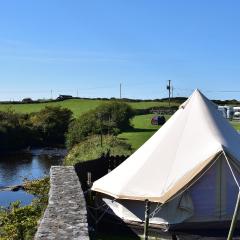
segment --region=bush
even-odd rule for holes
[[[5,112],[0,112],[0,151],[17,150],[25,147],[30,143],[32,139],[31,128],[25,123],[28,119],[28,115],[26,114],[19,114],[14,112],[14,111],[9,110]]]
[[[77,162],[91,160],[96,159],[107,153],[111,156],[122,155],[129,156],[132,152],[131,145],[128,144],[122,140],[119,139],[115,136],[107,135],[103,137],[102,146],[101,145],[101,140],[100,136],[93,136],[88,138],[80,143],[76,145],[71,149],[66,157],[65,156],[64,163],[66,165],[73,165],[77,163]]]
[[[42,215],[47,205],[48,199],[49,182],[49,178],[47,177],[42,179],[25,182],[24,186],[27,191],[28,192],[36,196],[31,205],[25,206],[21,206],[19,201],[13,203],[7,208],[0,208],[0,240],[22,240],[20,239],[28,240],[33,239],[37,228],[38,222]]]
[[[134,112],[132,108],[128,104],[121,102],[115,101],[111,101],[113,102],[105,103],[103,104],[98,106],[95,111],[96,111],[98,117],[102,119],[106,126],[110,125],[111,127],[113,126],[121,131],[129,129],[131,127],[130,123],[130,119],[134,116]]]
[[[53,107],[47,106],[39,112],[32,115],[30,119],[31,123],[33,127],[40,135],[42,142],[43,142],[48,145],[59,143],[61,144],[65,142],[65,133],[67,132],[69,124],[72,118],[72,111],[66,108],[58,107]]]
[[[111,102],[102,104],[95,109],[87,112],[71,123],[67,134],[67,138],[66,144],[69,149],[73,147],[74,145],[79,143],[87,138],[88,136],[100,134],[106,135],[107,134],[112,134],[116,135],[120,132],[131,128],[130,121],[134,114],[134,112],[131,107],[127,104],[121,102],[113,101]]]
[[[39,112],[30,114],[23,114],[17,113],[11,110],[5,111],[7,112],[0,111],[0,152],[13,150],[17,150],[25,148],[29,146],[45,146],[61,144],[65,144],[65,135],[72,117],[72,113],[69,109],[58,107],[47,107]]]

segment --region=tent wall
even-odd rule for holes
[[[192,200],[194,208],[194,214],[192,218],[188,219],[188,221],[209,221],[230,220],[232,217],[236,202],[237,199],[238,189],[224,155],[223,155],[192,187],[188,190]],[[230,163],[233,168],[235,176],[236,176],[239,182],[240,179],[240,175],[236,168],[234,168],[233,164],[231,159],[229,159]]]
[[[160,206],[156,203],[151,203],[151,213],[156,210],[156,214],[150,216],[150,223],[161,224],[177,224],[183,222],[207,222],[214,221],[231,220],[237,198],[238,188],[232,176],[231,172],[223,154],[199,179],[182,194],[177,196],[173,199],[165,204],[159,209],[156,207]],[[143,201],[123,200],[112,201],[111,197],[102,194],[103,201],[109,205],[111,210],[110,211],[119,217],[126,220],[140,222],[144,221],[144,216],[145,204]],[[240,183],[240,175],[237,169],[231,164],[234,169],[234,173]]]
[[[207,219],[214,219],[215,217],[217,189],[216,190],[217,182],[217,170],[218,162],[216,162],[195,184],[191,187],[188,190],[190,196],[192,200],[194,208],[194,216],[188,221],[197,221]]]
[[[156,203],[151,203],[150,219],[150,223],[159,224],[166,224],[171,223],[175,224],[180,223],[192,216],[193,212],[192,203],[187,193],[182,196],[179,196],[165,205],[163,208],[158,209],[159,205]],[[130,221],[143,222],[144,220],[145,206],[145,202],[141,201],[127,200],[118,200],[112,201],[111,197],[104,195],[106,196],[102,196],[102,200],[110,207],[109,213],[113,213],[122,219]],[[156,210],[156,214],[152,213]],[[98,203],[101,204],[103,203]]]
[[[237,184],[231,179],[233,179],[232,174],[229,168],[228,169],[226,172],[226,182],[227,186],[226,193],[226,213],[228,217],[232,217],[235,207],[239,190]],[[231,164],[233,168],[234,173],[237,179],[238,183],[240,183],[240,169],[238,166],[237,168],[233,165]],[[224,164],[227,165],[226,161]]]

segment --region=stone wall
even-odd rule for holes
[[[79,180],[75,172],[74,167],[56,166],[52,166],[50,172],[50,182],[49,203],[47,208],[41,221],[37,232],[35,236],[35,240],[46,240],[50,239],[63,240],[65,239],[70,240],[74,240],[78,239],[85,240],[89,240],[88,229],[87,216],[86,205],[84,197]]]

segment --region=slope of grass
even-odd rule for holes
[[[64,165],[73,165],[79,162],[86,161],[99,158],[104,154],[108,153],[112,156],[120,155],[124,155],[126,156],[131,155],[132,151],[131,146],[125,142],[114,136],[108,135],[104,135],[102,141],[102,147],[101,144],[101,140],[100,136],[92,136],[87,139],[76,145],[70,150],[68,154],[64,160]]]
[[[168,107],[169,105],[168,101],[154,102],[156,101],[150,102],[142,101],[144,102],[126,102],[128,103],[135,109],[145,109],[153,107]],[[171,106],[178,106],[181,104],[174,102],[173,103],[172,101]]]
[[[95,100],[75,99],[69,99],[71,100],[60,101],[58,102],[40,103],[10,104],[1,104],[0,102],[0,111],[5,111],[10,108],[11,109],[17,111],[15,112],[27,113],[36,112],[40,110],[46,106],[60,106],[68,108],[74,113],[74,116],[79,116],[83,113],[87,111],[95,108],[102,103],[103,103],[109,100]],[[168,102],[127,102],[135,109],[143,109],[150,108],[156,106],[168,106]],[[177,105],[176,103],[172,103],[172,105]]]
[[[78,116],[87,111],[95,108],[99,105],[106,101],[100,100],[88,100],[76,99],[72,99],[70,100],[61,101],[57,102],[41,103],[37,103],[17,104],[0,104],[0,110],[4,111],[10,108],[11,109],[16,111],[17,112],[26,113],[37,112],[44,108],[46,106],[61,106],[70,109],[74,114],[74,116]]]
[[[237,130],[240,131],[240,121],[233,120],[235,121],[231,121],[232,126]]]
[[[119,134],[118,137],[127,140],[128,143],[131,144],[133,149],[136,150],[153,135],[159,128],[160,127],[151,125],[151,120],[154,115],[155,114],[149,114],[147,115],[143,115],[135,116],[132,121],[134,128],[133,130]],[[231,121],[232,126],[237,130],[240,131],[240,121]],[[165,116],[166,120],[170,118],[170,116]]]
[[[119,134],[118,137],[124,139],[126,139],[129,144],[131,144],[133,149],[135,150],[138,148],[156,132],[159,128],[159,126],[155,126],[151,125],[151,120],[154,115],[155,114],[149,114],[145,115],[139,115],[134,117],[132,121],[132,124],[134,128],[133,130]],[[170,116],[165,116],[166,119],[169,119]]]

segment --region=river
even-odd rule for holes
[[[22,205],[26,205],[30,203],[34,196],[25,192],[25,191],[20,190],[16,192],[8,191],[2,191],[5,187],[16,185],[21,185],[25,179],[33,179],[40,178],[49,174],[50,167],[53,165],[61,165],[64,157],[67,153],[65,149],[55,149],[36,149],[24,152],[15,153],[7,154],[0,156],[0,206],[8,207],[11,202],[19,200],[21,201]]]

